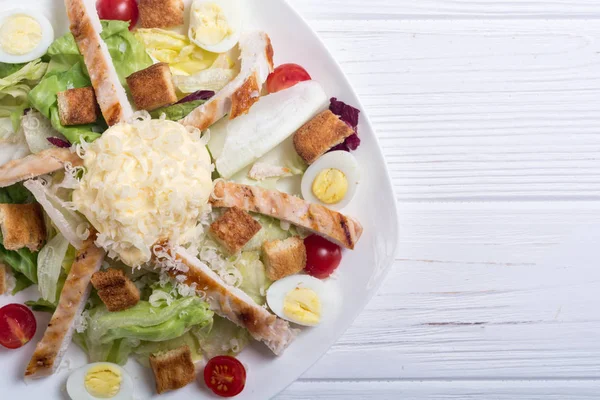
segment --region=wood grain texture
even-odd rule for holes
[[[506,19],[529,18],[559,19],[574,18],[595,18],[600,16],[600,4],[594,0],[557,0],[550,2],[542,0],[513,1],[509,2],[493,0],[370,0],[288,0],[309,19],[332,20],[354,20],[431,19],[456,19],[493,18]]]
[[[393,382],[385,381],[363,382],[333,381],[304,382],[293,383],[287,391],[278,398],[282,400],[305,400],[309,399],[334,400],[358,399],[363,400],[421,400],[428,399],[451,400],[479,400],[483,399],[504,400],[526,399],[531,400],[588,400],[597,399],[600,386],[599,382],[587,381],[526,381],[496,382],[492,381],[426,382]]]
[[[280,395],[280,399],[320,398],[327,399],[597,399],[600,386],[600,314],[600,271],[597,267],[594,237],[600,237],[600,3],[596,1],[545,1],[502,2],[490,0],[344,1],[290,0],[327,44],[355,87],[374,126],[388,162],[401,213],[400,254],[382,289],[343,337],[305,376]]]

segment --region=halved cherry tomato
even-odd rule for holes
[[[35,318],[32,312],[26,306],[19,304],[10,304],[0,308],[0,344],[5,347],[11,349],[17,349],[28,343],[35,334],[37,326]]]
[[[204,370],[204,379],[207,386],[216,394],[222,397],[232,397],[241,393],[245,386],[246,378],[246,370],[239,360],[230,356],[218,356],[211,359],[207,364]]]
[[[97,0],[96,6],[100,19],[107,20],[114,20],[129,21],[130,23],[129,30],[133,29],[138,20],[139,12],[136,0]]]
[[[337,268],[341,262],[342,256],[341,247],[317,235],[310,235],[304,241],[307,254],[307,264],[305,270],[311,276],[321,279],[328,278]]]
[[[312,80],[312,78],[304,68],[296,64],[282,64],[275,69],[269,76],[267,80],[267,89],[269,93],[275,93],[293,86],[302,81]]]

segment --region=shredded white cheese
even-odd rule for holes
[[[151,120],[145,113],[131,122],[113,126],[92,144],[83,144],[76,150],[82,155],[86,172],[73,194],[73,202],[79,211],[85,215],[99,233],[96,244],[106,249],[111,257],[118,257],[127,265],[136,267],[151,260],[153,244],[166,240],[173,244],[182,245],[196,241],[203,231],[199,221],[204,213],[213,187],[211,177],[212,167],[205,140],[197,130],[191,131],[176,122],[164,120]]]

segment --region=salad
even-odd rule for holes
[[[186,9],[182,0],[99,0],[94,4],[81,0],[65,0],[64,10],[70,22],[70,33],[54,38],[54,28],[42,14],[15,9],[0,20],[0,294],[11,296],[35,284],[38,294],[25,304],[10,304],[0,308],[0,345],[15,351],[31,342],[38,326],[32,310],[53,314],[27,365],[23,365],[25,379],[45,378],[56,372],[71,341],[85,350],[90,363],[72,372],[66,386],[71,399],[131,399],[136,386],[122,366],[132,357],[153,371],[157,393],[180,389],[200,378],[217,395],[230,398],[242,392],[251,371],[235,358],[251,341],[260,342],[278,357],[303,329],[310,329],[331,315],[335,301],[326,284],[348,250],[354,250],[364,230],[359,222],[343,212],[359,191],[360,167],[352,153],[359,148],[359,110],[324,92],[323,86],[298,64],[273,65],[274,50],[268,32],[243,30],[243,2],[231,0],[196,0]]]

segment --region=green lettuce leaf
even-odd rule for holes
[[[144,45],[129,31],[129,22],[112,20],[110,21],[101,21],[103,29],[101,36],[104,40],[106,44],[122,84],[126,85],[126,77],[153,64],[152,60],[146,52]],[[48,50],[48,55],[52,56],[51,66],[54,61],[54,56],[79,56],[81,61],[82,58],[73,36],[71,33],[67,34],[54,41]],[[52,66],[53,70],[57,66]],[[62,58],[61,62],[65,62]]]
[[[208,304],[196,297],[187,297],[175,300],[169,306],[157,307],[152,307],[148,302],[142,301],[132,308],[118,312],[110,312],[103,306],[90,310],[90,322],[86,332],[93,343],[105,344],[123,338],[150,341],[162,341],[177,338],[189,330],[192,326],[209,324],[212,320],[213,312],[209,310]]]
[[[51,112],[51,108],[57,104],[57,93],[64,91],[68,89],[85,87],[91,85],[89,78],[84,72],[85,67],[82,62],[78,62],[66,71],[58,72],[46,77],[30,92],[29,97],[31,104],[47,118],[50,118]]]
[[[243,248],[244,251],[253,251],[260,250],[262,245],[265,241],[282,240],[286,239],[292,236],[298,235],[294,226],[290,226],[290,229],[286,230],[282,229],[280,220],[270,217],[262,215],[254,215],[254,218],[261,224],[262,228]]]
[[[13,295],[27,288],[37,282],[37,254],[32,252],[26,248],[15,251],[7,250],[2,244],[2,236],[0,233],[0,261],[9,266],[12,270],[16,283],[15,287],[13,290]],[[16,184],[5,188],[0,188],[0,203],[9,204],[23,204],[31,201],[31,193],[24,188],[21,184]]]
[[[0,92],[16,84],[26,81],[32,83],[34,83],[42,78],[46,72],[48,64],[41,61],[41,59],[37,59],[15,70],[11,70],[7,67],[5,68],[5,72],[14,72],[0,79]]]
[[[166,120],[177,121],[184,118],[189,114],[195,109],[206,102],[206,100],[198,100],[160,108],[151,112],[152,118],[158,119],[163,114],[165,114]]]
[[[34,85],[43,77],[47,69],[48,64],[41,61],[41,58],[26,64],[0,64],[0,118],[5,117],[9,117],[12,119],[14,131],[18,130],[20,122],[20,117],[25,109],[29,107],[28,94]]]
[[[14,64],[6,63],[0,63],[0,79],[2,79],[6,77],[15,73],[21,69],[27,64],[25,63]]]
[[[264,265],[260,259],[260,254],[258,251],[254,252],[247,251],[242,253],[241,257],[235,266],[240,272],[242,276],[242,284],[238,287],[251,297],[257,304],[262,305],[266,303],[266,292],[272,283],[266,275],[266,270]]]
[[[197,362],[203,359],[202,351],[197,337],[190,332],[188,332],[177,338],[160,342],[156,342],[142,341],[140,345],[132,351],[135,357],[135,358],[139,363],[149,368],[149,356],[160,352],[165,352],[179,348],[186,345],[190,348],[193,362]]]
[[[59,282],[62,269],[62,263],[66,255],[69,243],[59,231],[53,238],[48,241],[38,254],[37,272],[38,276],[38,290],[44,300],[51,302],[55,302],[60,295],[59,286]]]
[[[60,121],[58,109],[57,107],[53,107],[51,111],[51,115],[50,120],[53,127],[55,129],[61,133],[72,143],[79,143],[82,139],[89,143],[99,138],[101,134],[94,131],[94,125],[63,126]]]
[[[12,296],[18,293],[23,290],[24,290],[33,285],[33,282],[32,282],[26,277],[22,274],[13,271],[13,275],[15,279],[15,286],[12,292]]]
[[[55,312],[56,306],[55,304],[46,300],[40,298],[36,301],[27,301],[24,303],[34,311],[53,313]]]
[[[133,350],[140,343],[137,341],[129,341],[125,339],[120,339],[108,344],[93,343],[85,333],[75,333],[72,340],[83,349],[88,354],[89,362],[109,362],[121,365],[125,365],[129,356]]]
[[[20,182],[11,186],[3,188],[0,188],[0,204],[21,204],[30,203],[32,199],[31,193],[27,189],[26,190]]]
[[[21,274],[33,283],[37,283],[37,253],[32,253],[29,249],[25,248],[14,251],[8,250],[1,244],[0,244],[0,260],[12,268],[13,272],[17,272]],[[1,243],[2,239],[0,235],[0,243]]]
[[[57,94],[68,89],[85,87],[91,85],[89,78],[83,62],[78,62],[67,70],[58,72],[54,71],[50,76],[46,76],[29,94],[29,100],[32,106],[42,113],[45,117],[50,119],[53,128],[61,133],[72,143],[76,143],[83,139],[89,143],[101,136],[93,131],[93,125],[64,126],[60,123],[57,100]]]
[[[214,315],[212,329],[193,329],[192,333],[199,339],[199,343],[202,351],[208,360],[216,356],[223,355],[235,356],[244,349],[250,340],[250,336],[247,330],[239,327],[232,322],[224,318]]]

